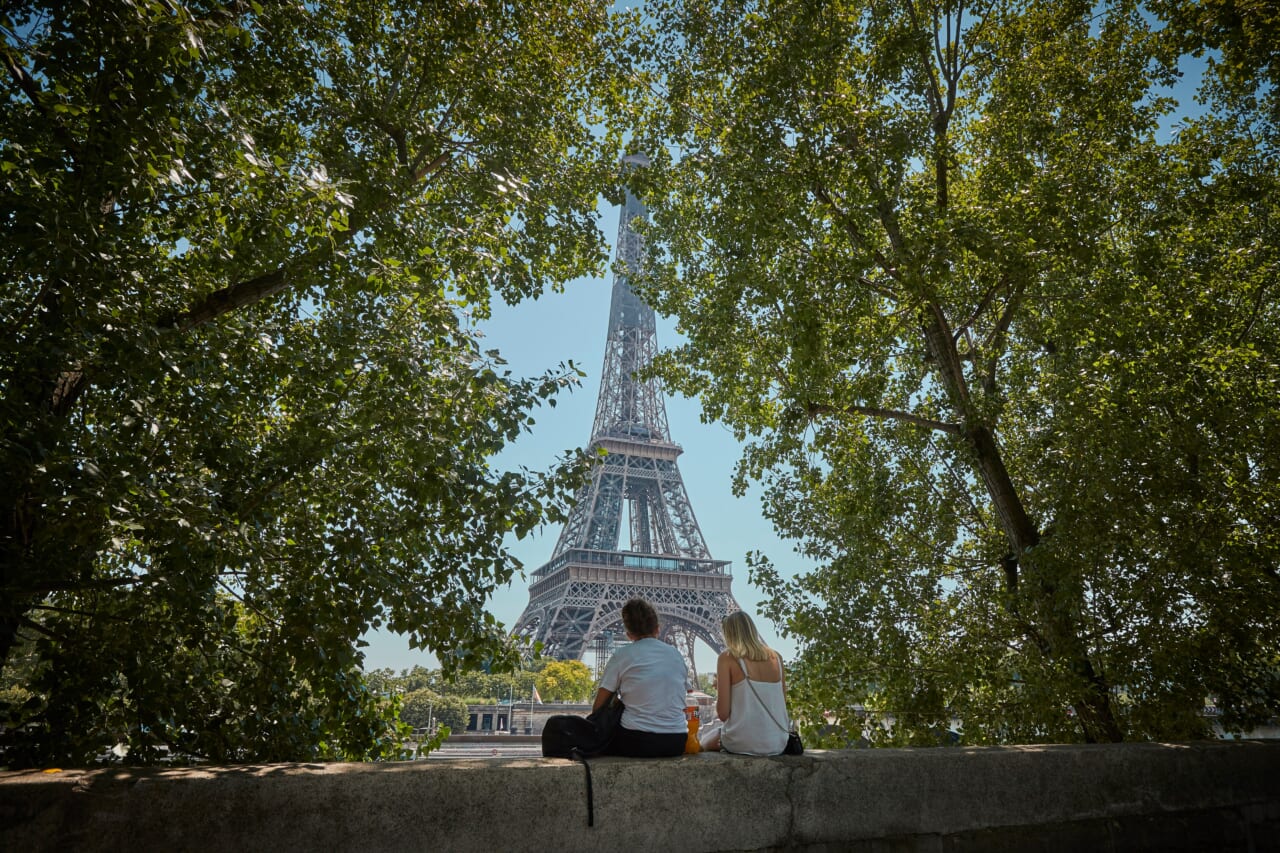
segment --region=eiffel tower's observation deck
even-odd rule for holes
[[[657,380],[642,378],[657,352],[656,315],[630,288],[628,273],[644,264],[644,243],[632,224],[649,216],[643,204],[628,189],[620,220],[618,249],[601,383],[589,450],[606,452],[579,495],[549,561],[533,573],[529,602],[512,631],[528,643],[542,642],[543,654],[560,659],[582,659],[590,650],[598,671],[612,651],[614,638],[625,638],[619,611],[628,598],[644,597],[659,611],[662,638],[682,650],[695,682],[694,645],[699,639],[717,653],[724,649],[719,626],[723,617],[739,608],[731,593],[730,561],[712,559],[697,522],[676,461],[683,449],[670,438],[664,396]],[[645,166],[648,158],[637,154],[623,158],[626,165]]]

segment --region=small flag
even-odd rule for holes
[[[543,700],[542,700],[536,687],[534,685],[532,695],[533,701],[538,704],[543,704]]]

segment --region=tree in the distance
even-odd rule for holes
[[[415,728],[427,728],[433,725],[447,725],[452,732],[464,732],[468,721],[468,711],[466,701],[456,696],[438,694],[428,689],[421,689],[407,694],[403,697],[400,715],[401,720]]]
[[[595,679],[589,667],[580,660],[549,661],[537,675],[536,684],[540,696],[545,702],[582,702],[592,698],[595,686]]]
[[[637,91],[649,94],[637,136],[654,156],[646,194],[654,215],[645,288],[658,309],[675,316],[687,340],[659,364],[665,376],[748,442],[736,483],[764,482],[766,512],[814,568],[790,582],[760,556],[751,574],[771,597],[766,609],[803,647],[791,688],[805,718],[862,701],[895,722],[870,734],[899,743],[931,743],[958,717],[968,742],[1182,738],[1207,734],[1203,703],[1212,697],[1228,727],[1246,728],[1280,711],[1280,314],[1273,284],[1280,261],[1274,62],[1261,12],[1235,17],[1175,1],[1151,4],[1178,24],[1163,30],[1138,3],[868,2],[658,2],[648,5],[654,40],[628,57]],[[1157,87],[1174,82],[1176,62],[1208,45],[1228,57],[1206,71],[1207,112],[1164,141],[1159,127],[1173,107]]]
[[[592,133],[595,93],[608,91],[600,47],[607,13],[591,2],[164,2],[97,3],[54,0],[0,7],[0,234],[0,662],[33,655],[26,698],[3,709],[6,762],[84,763],[113,745],[132,762],[167,755],[230,761],[393,755],[397,734],[383,702],[363,684],[358,637],[380,625],[440,653],[447,669],[517,661],[485,602],[519,567],[502,540],[560,520],[582,470],[573,453],[552,473],[497,470],[491,457],[533,424],[532,411],[578,379],[572,364],[531,379],[512,376],[473,328],[494,297],[513,302],[601,269],[606,255],[595,222],[597,196],[616,166],[614,141]]]

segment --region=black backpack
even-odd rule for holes
[[[542,755],[546,757],[569,758],[590,757],[603,753],[612,741],[617,730],[624,707],[622,701],[615,695],[605,706],[585,717],[570,715],[555,715],[548,718],[541,734]]]

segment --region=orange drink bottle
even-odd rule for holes
[[[700,724],[699,710],[697,704],[690,703],[686,705],[685,711],[688,729],[685,753],[690,754],[698,753],[702,750],[698,736]]]

